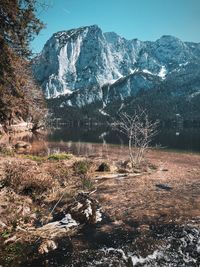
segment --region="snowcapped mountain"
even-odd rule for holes
[[[183,42],[177,38],[172,36],[163,36],[155,42],[143,42],[136,39],[131,40],[127,40],[113,32],[105,33],[96,25],[85,27],[55,33],[46,43],[41,53],[33,59],[32,64],[33,73],[38,82],[41,86],[47,98],[55,98],[65,94],[65,100],[61,103],[61,107],[68,106],[76,106],[80,107],[98,101],[102,101],[103,108],[112,101],[121,99],[122,101],[127,97],[134,96],[141,90],[146,91],[167,82],[168,80],[172,81],[174,77],[182,82],[185,79],[190,79],[192,75],[187,75],[186,68],[191,71],[200,69],[200,44],[195,43]]]

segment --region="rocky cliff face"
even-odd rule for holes
[[[200,44],[195,43],[183,42],[177,38],[170,36],[163,36],[158,40],[154,42],[143,42],[136,39],[130,40],[123,38],[112,32],[104,34],[98,26],[94,25],[92,26],[84,27],[56,33],[48,40],[40,54],[33,60],[32,65],[34,76],[42,87],[47,98],[54,98],[65,94],[65,99],[61,106],[83,106],[101,100],[104,108],[109,103],[116,99],[123,99],[129,96],[135,96],[139,91],[152,89],[161,84],[176,77],[176,80],[181,82],[185,79],[191,79],[191,72],[196,73],[200,66]],[[190,75],[186,75],[189,71]]]

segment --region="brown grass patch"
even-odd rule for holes
[[[38,194],[43,192],[46,191],[53,186],[54,186],[55,182],[51,176],[46,173],[42,172],[38,167],[37,164],[34,164],[30,162],[14,162],[10,163],[9,162],[5,163],[4,171],[5,175],[3,181],[5,186],[6,186],[13,189],[16,193],[21,194],[27,195],[31,194],[36,193]]]

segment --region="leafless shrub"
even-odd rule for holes
[[[118,131],[122,133],[126,136],[128,137],[129,153],[132,168],[139,165],[143,160],[145,155],[145,153],[150,146],[151,141],[152,143],[153,137],[157,134],[158,130],[157,132],[158,121],[154,122],[151,122],[146,111],[140,108],[139,109],[135,111],[133,115],[129,115],[126,113],[121,113],[118,120],[114,120],[112,124],[113,129]]]

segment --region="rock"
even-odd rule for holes
[[[13,124],[8,127],[7,127],[9,132],[12,133],[17,133],[31,131],[31,130],[33,127],[33,123],[26,122],[23,120],[17,120],[13,122]]]
[[[102,172],[109,172],[110,170],[110,165],[109,167],[108,163],[103,162],[98,168],[97,171]]]
[[[168,191],[172,190],[172,187],[169,186],[164,184],[156,184],[155,186],[160,189],[162,189]]]
[[[72,218],[71,214],[66,214],[64,218],[60,221],[60,223],[59,227],[67,227],[69,228],[72,227],[80,225],[73,219]]]
[[[56,245],[55,241],[51,240],[46,240],[44,241],[43,241],[38,250],[39,253],[41,254],[45,254],[49,252],[50,251],[57,249],[57,243]]]
[[[15,144],[15,149],[26,149],[31,148],[31,144],[28,143],[23,141],[20,141]]]

